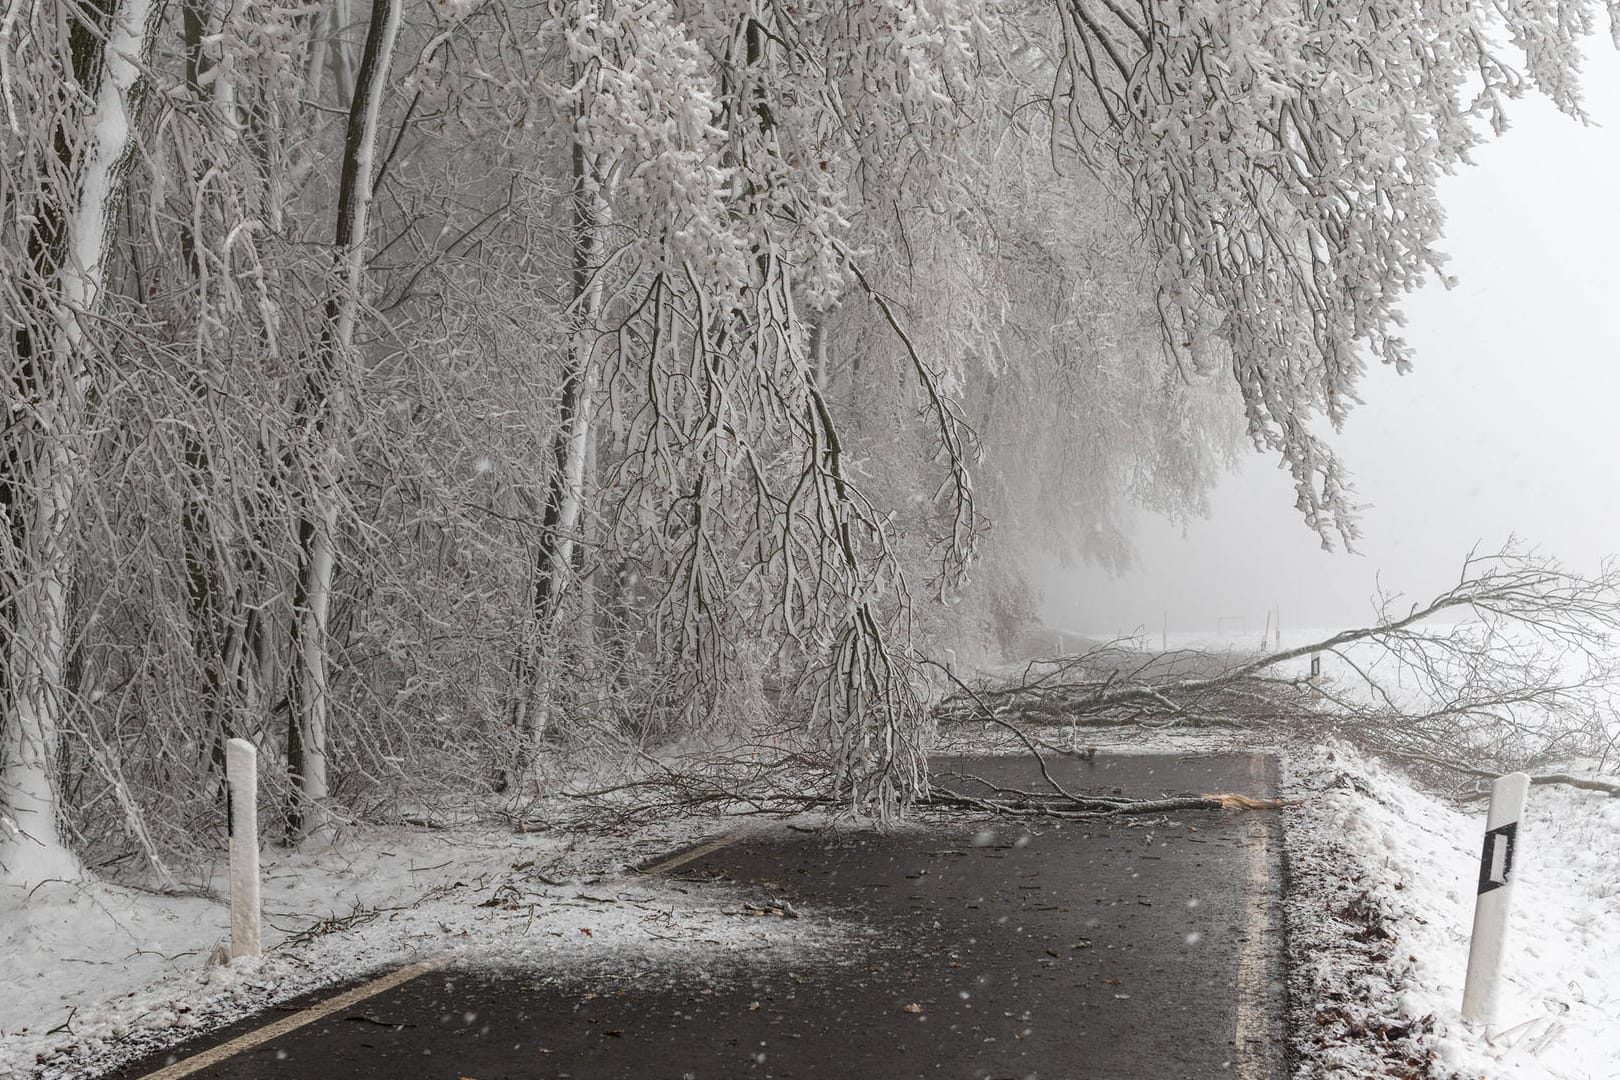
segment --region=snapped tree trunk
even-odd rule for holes
[[[311,475],[298,525],[299,557],[293,604],[288,764],[292,782],[286,832],[288,843],[297,843],[328,825],[323,805],[329,794],[327,771],[329,716],[328,628],[337,559],[337,538],[343,500],[341,472],[348,425],[349,380],[354,368],[354,340],[366,263],[366,245],[374,185],[374,160],[380,124],[380,110],[401,20],[401,0],[374,0],[348,117],[335,234],[338,281],[327,305],[325,330],[307,375],[300,413]]]
[[[107,0],[81,8],[50,65],[70,88],[67,107],[47,134],[30,142],[35,152],[55,159],[28,164],[57,182],[35,202],[27,252],[37,284],[30,292],[34,310],[19,313],[11,391],[32,407],[17,411],[0,466],[9,547],[0,578],[7,596],[0,636],[0,701],[0,873],[23,880],[79,876],[80,866],[62,839],[53,767],[66,701],[67,644],[74,524],[78,503],[79,442],[86,429],[95,373],[84,326],[101,303],[109,252],[134,139],[138,86],[160,10],[154,0]]]

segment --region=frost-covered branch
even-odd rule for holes
[[[1614,742],[1608,696],[1620,682],[1620,574],[1607,565],[1593,577],[1569,571],[1548,559],[1510,549],[1492,556],[1469,555],[1457,585],[1398,614],[1391,610],[1375,625],[1348,630],[1302,646],[1234,658],[1193,651],[1147,654],[1126,643],[1104,644],[1076,657],[1032,664],[1018,680],[946,697],[937,711],[942,719],[964,721],[981,718],[1078,727],[1127,723],[1163,726],[1233,725],[1337,733],[1369,747],[1431,764],[1450,763],[1467,769],[1503,771],[1580,756],[1600,757]],[[1327,659],[1328,674],[1313,680],[1304,661],[1315,654]]]
[[[1307,3],[1175,3],[1159,0],[1057,0],[1067,45],[1057,87],[1075,138],[1089,160],[1108,161],[1158,264],[1156,288],[1166,316],[1167,346],[1201,372],[1226,368],[1240,393],[1252,442],[1280,456],[1294,478],[1297,508],[1327,546],[1356,540],[1356,510],[1343,468],[1310,420],[1320,414],[1337,430],[1354,401],[1367,355],[1405,371],[1413,359],[1402,334],[1401,300],[1445,264],[1439,246],[1444,216],[1435,188],[1493,130],[1503,130],[1506,101],[1534,88],[1571,115],[1581,116],[1577,83],[1581,46],[1605,5],[1598,2],[1462,3],[1436,8],[1370,0],[1324,11]]]

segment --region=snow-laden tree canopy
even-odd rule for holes
[[[71,844],[95,862],[136,849],[160,875],[216,808],[190,794],[217,784],[224,738],[254,739],[293,837],[349,813],[386,813],[399,799],[542,791],[555,747],[650,742],[743,728],[817,766],[841,799],[887,808],[918,790],[927,711],[923,651],[1007,642],[1029,615],[1024,567],[1053,553],[1125,564],[1133,509],[1192,515],[1244,436],[1292,470],[1304,521],[1327,541],[1355,538],[1346,477],[1329,444],[1367,362],[1411,363],[1399,335],[1401,298],[1443,263],[1437,185],[1530,89],[1578,115],[1578,46],[1602,13],[1597,3],[1172,3],[1159,0],[509,0],[56,5],[12,0],[0,16],[0,387],[0,498],[9,526],[0,537],[0,863]]]

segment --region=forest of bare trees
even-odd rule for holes
[[[1028,569],[1053,556],[1125,563],[1132,509],[1190,516],[1245,445],[1281,460],[1293,477],[1303,523],[1333,545],[1357,535],[1344,472],[1322,434],[1343,420],[1368,359],[1406,367],[1400,300],[1442,266],[1436,182],[1504,121],[1508,99],[1532,90],[1579,116],[1578,49],[1604,12],[1594,0],[1408,5],[1385,0],[1190,3],[1179,0],[340,0],[4,0],[0,30],[0,723],[0,865],[23,878],[128,863],[166,881],[218,819],[224,740],[255,742],[287,842],[442,797],[534,791],[555,748],[599,739],[649,743],[755,726],[815,767],[827,798],[883,809],[917,794],[937,677],[925,658],[946,647],[994,656],[1030,619]]]

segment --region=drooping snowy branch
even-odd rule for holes
[[[1532,88],[1579,116],[1579,43],[1591,32],[1600,4],[1548,2],[1422,6],[1367,0],[1347,4],[1058,0],[1067,45],[1056,90],[1082,150],[1117,171],[1159,264],[1157,288],[1170,347],[1201,371],[1226,366],[1241,393],[1251,440],[1282,457],[1294,479],[1298,509],[1326,545],[1356,540],[1356,513],[1344,470],[1312,421],[1320,415],[1336,430],[1352,404],[1367,355],[1405,371],[1413,357],[1401,333],[1401,299],[1444,266],[1439,246],[1444,218],[1436,187],[1485,138],[1484,127],[1505,128],[1505,101]]]

